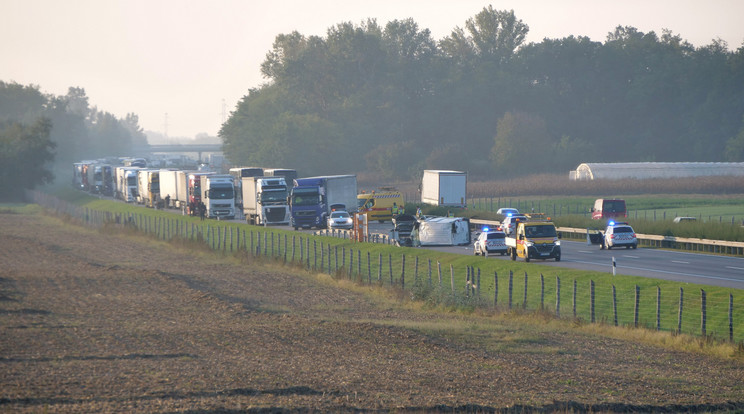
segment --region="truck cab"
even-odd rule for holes
[[[302,182],[301,179],[296,181],[297,185],[292,188],[290,196],[291,216],[291,226],[296,230],[301,227],[304,228],[310,228],[314,227],[321,228],[325,226],[325,196],[320,192],[321,188],[319,185],[308,182]]]
[[[523,258],[527,263],[532,259],[555,259],[555,261],[561,261],[560,236],[553,222],[546,220],[516,221],[516,229],[514,233],[506,237],[507,252],[513,261],[518,257]]]
[[[243,209],[247,223],[258,225],[287,225],[290,221],[289,207],[287,203],[288,197],[288,192],[286,182],[284,177],[243,177],[241,187],[243,193],[241,198],[243,201]]]
[[[205,214],[206,218],[227,219],[233,219],[235,215],[234,179],[232,175],[226,174],[209,174],[201,176],[201,197],[206,209]]]

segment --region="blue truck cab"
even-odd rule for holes
[[[325,196],[323,193],[325,178],[319,177],[314,177],[310,178],[299,178],[294,180],[294,186],[290,192],[291,225],[296,230],[301,227],[304,228],[313,228],[311,227],[323,228],[326,223],[325,216],[327,210]]]

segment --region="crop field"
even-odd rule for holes
[[[408,291],[363,282],[266,257],[253,256],[240,251],[209,249],[202,243],[144,235],[127,227],[84,228],[75,220],[48,216],[29,206],[0,207],[1,270],[0,277],[0,412],[356,412],[360,411],[405,412],[527,412],[540,411],[585,412],[660,411],[723,412],[744,410],[744,363],[737,352],[713,353],[714,345],[687,336],[583,323],[520,310],[461,310],[413,301]]]

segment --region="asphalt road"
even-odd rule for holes
[[[610,250],[600,250],[598,245],[589,245],[585,242],[578,242],[563,240],[561,261],[547,260],[534,260],[530,263],[538,263],[552,266],[612,273],[614,259],[616,275],[629,275],[690,283],[711,285],[731,288],[744,289],[744,258],[700,253],[692,253],[641,247],[634,249],[617,248]],[[466,246],[442,246],[425,248],[452,253],[473,255],[473,244]],[[393,226],[388,222],[382,224],[375,222],[370,224],[370,233],[388,234]],[[509,256],[491,256],[495,260],[510,260]],[[292,230],[291,226],[271,226],[276,229]],[[313,232],[318,230],[297,230],[304,232]],[[246,222],[236,218],[235,222]]]
[[[610,250],[600,250],[598,245],[589,245],[585,242],[579,242],[563,240],[561,243],[562,253],[561,261],[547,260],[543,261],[534,259],[530,262],[552,266],[612,273],[614,259],[616,275],[631,275],[698,284],[702,284],[733,288],[744,289],[744,258],[738,257],[675,251],[641,247],[634,249],[617,248]],[[454,253],[473,255],[473,244],[466,246],[447,246],[426,248]],[[370,231],[382,233],[389,231],[391,224],[370,224]],[[509,256],[494,255],[494,260],[511,260]]]

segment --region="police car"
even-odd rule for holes
[[[611,249],[614,247],[625,247],[626,249],[631,248],[636,249],[638,244],[636,234],[630,225],[625,222],[618,222],[610,221],[604,233],[600,249],[605,249],[603,248]]]
[[[486,226],[474,241],[474,255],[480,255],[487,256],[492,253],[500,253],[501,255],[505,255],[507,251],[507,247],[505,243],[505,233],[499,229],[490,229]]]

